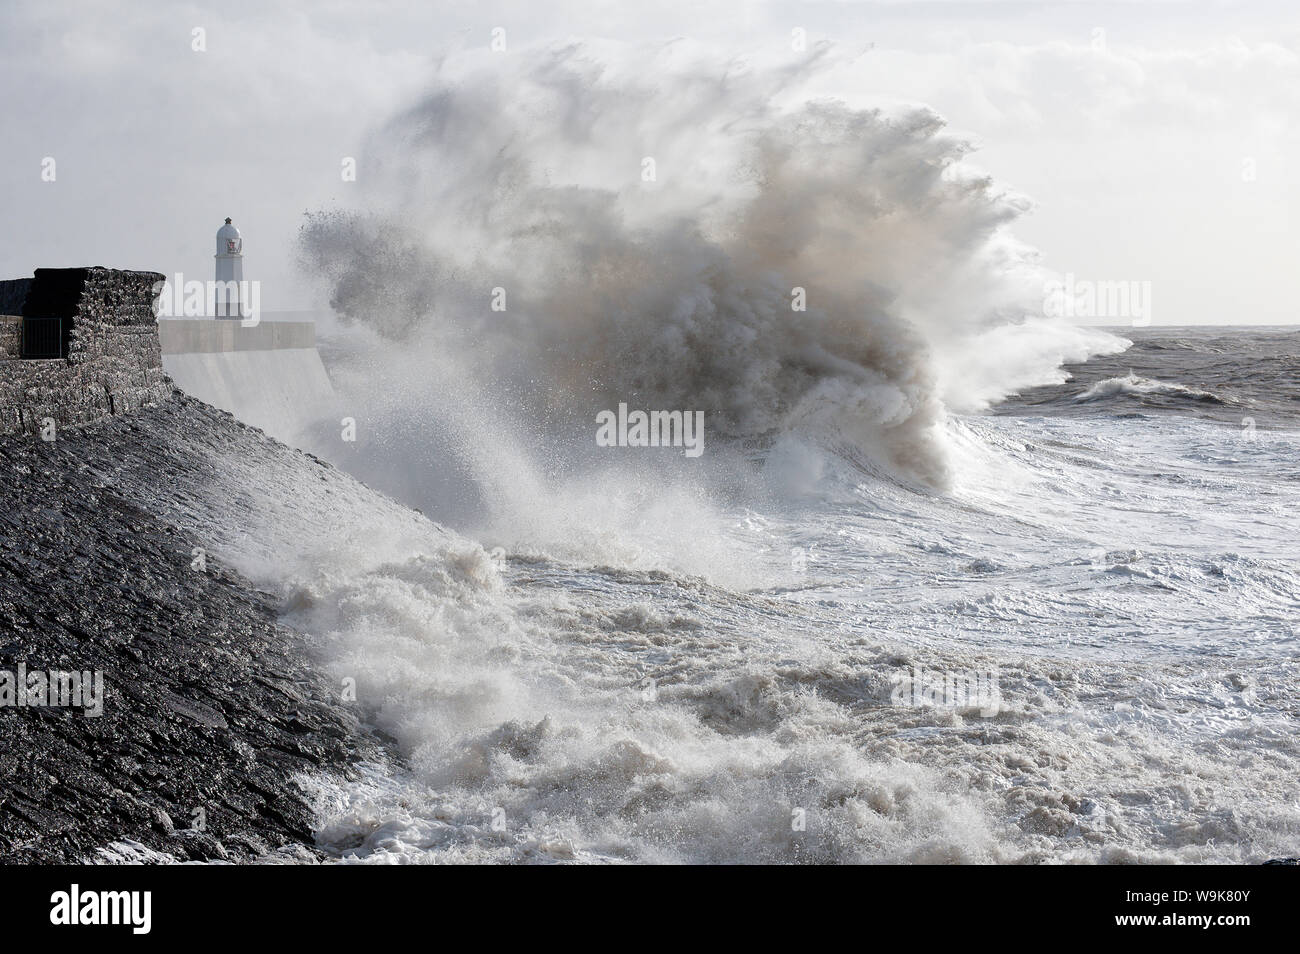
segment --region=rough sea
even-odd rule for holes
[[[1296,680],[1300,470],[1297,466],[1300,334],[1280,328],[1153,328],[1122,331],[1132,348],[1068,368],[1069,380],[1006,400],[990,412],[946,418],[957,480],[943,492],[917,490],[842,452],[826,454],[799,492],[773,496],[746,482],[706,498],[641,487],[611,501],[611,485],[575,476],[560,511],[493,536],[470,539],[418,526],[366,536],[367,515],[351,515],[347,532],[324,520],[318,539],[293,531],[303,564],[262,569],[285,593],[289,621],[324,639],[330,672],[353,682],[367,717],[393,738],[404,762],[369,766],[361,783],[317,779],[322,844],[344,861],[816,862],[1253,862],[1300,853]],[[757,476],[777,467],[779,446],[742,458]]]
[[[728,71],[683,43],[647,52],[579,43],[549,53],[449,66],[367,144],[376,171],[358,184],[356,207],[309,215],[299,239],[302,262],[321,277],[341,326],[324,337],[339,413],[301,443],[424,516],[346,512],[298,487],[293,519],[258,518],[259,533],[281,536],[246,572],[283,594],[287,620],[319,640],[325,665],[398,754],[354,784],[318,779],[322,846],[354,861],[825,862],[1252,862],[1300,854],[1296,676],[1300,478],[1296,333],[1281,328],[1087,328],[1043,314],[1053,272],[1011,232],[1033,203],[962,162],[972,148],[927,107],[879,107],[823,97],[805,88],[820,63]],[[596,421],[620,407],[704,415],[704,448],[600,446]]]

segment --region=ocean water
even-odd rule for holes
[[[1297,453],[1296,332],[1244,329],[1131,329],[1129,350],[1070,368],[1070,381],[1027,392],[987,413],[949,416],[944,425],[958,479],[944,491],[917,489],[845,451],[773,445],[728,460],[748,478],[692,496],[662,477],[652,487],[592,474],[567,475],[565,492],[529,502],[533,518],[479,540],[416,526],[366,539],[364,514],[351,515],[346,547],[296,531],[297,569],[276,569],[290,621],[323,639],[323,657],[339,679],[352,679],[369,719],[393,737],[401,762],[367,767],[361,782],[310,780],[321,802],[320,844],[346,862],[1249,862],[1300,853],[1300,792],[1297,788]],[[789,480],[792,457],[802,461],[801,482]],[[613,486],[633,500],[607,500]]]
[[[1296,726],[1297,336],[1280,329],[1087,329],[1043,314],[1052,274],[1011,231],[1030,201],[962,163],[970,148],[929,108],[877,108],[808,92],[832,50],[794,66],[720,62],[683,42],[652,51],[588,44],[443,64],[427,95],[397,111],[367,146],[374,171],[357,184],[358,207],[308,216],[299,240],[303,264],[318,273],[344,326],[328,345],[329,372],[357,439],[343,441],[333,420],[303,438],[307,447],[423,515],[294,490],[295,501],[245,518],[245,570],[284,595],[286,618],[318,640],[322,662],[393,742],[394,759],[352,782],[315,778],[323,848],[354,862],[1247,862],[1300,853]],[[704,450],[597,446],[596,421],[616,407],[705,413]]]

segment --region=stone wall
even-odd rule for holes
[[[23,282],[28,283],[21,309],[23,317],[60,317],[65,320],[66,358],[32,360],[15,358],[6,350],[0,350],[0,433],[39,433],[45,418],[52,418],[57,427],[78,426],[169,399],[173,389],[163,370],[155,313],[155,287],[165,279],[160,273],[97,268],[37,269],[33,279],[0,283],[0,299],[15,295]]]
[[[0,360],[15,358],[21,357],[22,329],[22,315],[0,314]],[[21,311],[21,302],[16,310]]]

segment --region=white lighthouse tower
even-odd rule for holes
[[[216,318],[242,318],[242,305],[239,298],[239,290],[242,279],[242,237],[228,216],[216,236],[215,275],[216,283]]]

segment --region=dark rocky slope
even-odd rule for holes
[[[0,860],[7,862],[68,862],[95,858],[98,848],[126,838],[178,858],[243,860],[312,841],[313,812],[294,775],[337,771],[381,751],[331,683],[311,666],[308,639],[277,623],[275,601],[214,556],[223,537],[248,531],[235,525],[256,519],[259,498],[279,493],[292,500],[301,486],[345,498],[370,492],[317,459],[283,446],[217,410],[180,395],[160,405],[78,430],[63,430],[51,444],[32,437],[0,437],[0,474],[5,496],[0,515],[0,670],[103,670],[105,711],[99,719],[71,709],[0,707]],[[195,547],[208,549],[205,571],[192,566]],[[195,830],[200,808],[207,830]]]

